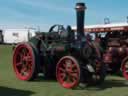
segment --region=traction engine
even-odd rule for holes
[[[67,26],[67,28],[65,28],[61,25],[55,25],[50,28],[49,32],[43,32],[39,33],[34,37],[33,37],[27,42],[20,43],[15,47],[13,55],[13,64],[14,70],[16,74],[16,77],[21,80],[27,81],[35,79],[38,75],[39,73],[43,73],[44,77],[47,78],[51,78],[56,77],[58,82],[65,88],[72,88],[76,87],[80,84],[78,83],[93,84],[99,84],[103,82],[106,74],[106,71],[104,65],[102,61],[101,52],[97,45],[90,40],[89,37],[84,34],[84,11],[86,7],[84,3],[77,3],[75,8],[77,13],[77,32],[74,32],[70,26]],[[54,29],[56,26],[58,29],[56,32]]]
[[[126,31],[127,32],[121,31],[123,32],[119,31],[114,31],[116,32],[108,32],[106,36],[106,37],[110,37],[108,38],[106,43],[107,43],[106,49],[103,56],[103,60],[106,65],[108,65],[109,69],[108,67],[108,71],[110,71],[112,73],[116,73],[120,71],[120,68],[125,78],[128,80],[128,41],[127,43],[128,32]]]

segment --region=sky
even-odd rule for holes
[[[110,18],[110,21],[113,22],[126,22],[126,16],[128,16],[127,9],[128,11],[128,5],[127,7],[128,1],[128,0],[0,0],[0,28],[6,27],[7,28],[21,28],[28,27],[39,28],[39,26],[42,31],[47,31],[51,25],[58,24],[69,25],[74,26],[76,25],[76,21],[75,4],[77,2],[85,2],[87,7],[87,9],[85,13],[85,24],[88,25],[96,24],[100,24],[104,23],[104,18]]]

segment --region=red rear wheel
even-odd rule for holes
[[[16,74],[17,78],[21,79],[19,80],[24,80],[26,81],[34,79],[36,71],[35,64],[35,55],[34,51],[32,47],[29,43],[22,43],[20,44],[19,44],[15,47],[13,57],[13,64],[14,70]]]
[[[80,68],[78,63],[74,57],[70,56],[66,56],[62,57],[59,61],[57,65],[56,72],[56,76],[59,83],[65,88],[73,88],[77,86],[79,82],[80,78]]]
[[[128,58],[126,58],[123,60],[122,67],[122,72],[124,77],[128,80]]]

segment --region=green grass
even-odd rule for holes
[[[18,80],[15,76],[14,71],[13,73],[12,60],[12,56],[13,52],[12,51],[12,47],[8,45],[0,45],[0,96],[128,96],[128,83],[125,79],[121,77],[111,76],[107,76],[107,77],[104,83],[99,87],[89,87],[85,89],[74,89],[74,90],[62,88],[55,80],[47,81],[48,80],[43,80],[43,78],[39,78],[38,80],[31,82],[26,82]]]

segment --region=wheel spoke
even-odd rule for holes
[[[64,72],[66,71],[62,68],[59,68],[59,71]]]
[[[23,71],[22,70],[21,75],[24,76],[28,75],[28,72]]]
[[[78,72],[77,68],[75,71],[74,69],[72,73],[78,73]]]
[[[33,69],[30,67],[33,65],[27,65],[27,69],[29,70]]]
[[[63,63],[63,67],[66,68],[66,63]]]
[[[77,79],[75,78],[71,78],[72,82],[76,82]]]
[[[24,56],[21,52],[19,55],[20,59],[21,60],[22,60]]]
[[[22,66],[22,63],[20,62],[16,64],[17,67]]]
[[[62,80],[65,80],[66,76],[66,74],[65,73],[61,73],[60,77],[61,77]]]
[[[22,48],[22,52],[23,56],[26,56],[27,50],[25,47],[23,50]]]
[[[74,64],[72,64],[72,68],[76,68],[76,65]]]
[[[72,65],[73,65],[71,60],[69,59],[67,60],[65,60],[66,67],[70,67],[71,69]]]
[[[24,58],[27,62],[32,61],[32,60],[31,56],[25,56]]]
[[[69,76],[67,76],[66,80],[68,83],[71,82],[71,77]]]
[[[72,73],[68,75],[70,75],[70,76],[77,79],[78,78],[78,74],[76,73]]]
[[[70,70],[71,75],[73,73],[78,73],[78,70],[76,69],[72,70],[74,69]]]
[[[26,61],[32,57],[29,56],[25,56],[24,55],[23,60],[27,60]]]
[[[29,51],[26,55],[26,56],[30,56],[30,55]]]

